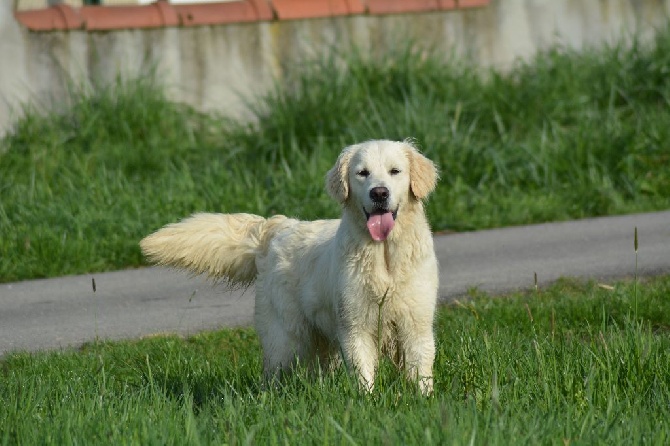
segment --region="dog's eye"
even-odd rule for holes
[[[368,177],[370,173],[367,169],[363,169],[358,172],[357,173],[358,176],[364,177]]]
[[[400,169],[396,168],[393,168],[388,172],[392,175],[396,175],[400,173],[401,172]]]

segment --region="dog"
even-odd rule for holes
[[[380,354],[389,355],[410,380],[417,382],[424,395],[432,392],[435,349],[433,326],[438,286],[438,266],[431,233],[422,203],[436,186],[438,175],[435,165],[418,151],[411,141],[374,140],[346,147],[326,176],[326,190],[342,207],[341,220],[301,221],[279,215],[267,218],[249,214],[196,214],[178,223],[168,225],[140,241],[141,250],[149,260],[158,264],[180,268],[237,286],[256,284],[255,325],[262,346],[264,377],[271,380],[292,369],[297,363],[330,370],[343,360],[347,368],[357,374],[360,383],[367,391],[372,391]]]

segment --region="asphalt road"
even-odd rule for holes
[[[191,278],[182,273],[162,268],[146,268],[133,270],[12,283],[0,284],[0,354],[18,350],[37,350],[76,347],[96,339],[124,339],[167,333],[190,334],[213,328],[246,325],[252,322],[254,289],[231,291],[213,285],[200,277]],[[516,227],[478,232],[435,236],[435,245],[440,264],[440,295],[443,300],[454,299],[475,288],[493,293],[533,287],[535,272],[541,287],[564,276],[591,278],[605,282],[635,274],[634,227],[639,229],[638,271],[640,275],[670,274],[670,211],[665,212]]]

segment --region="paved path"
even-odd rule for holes
[[[0,284],[0,354],[14,350],[38,350],[80,345],[96,338],[107,339],[133,338],[160,333],[174,332],[188,334],[217,327],[246,325],[252,322],[254,288],[243,291],[230,291],[214,287],[202,278],[190,278],[184,274],[163,268],[146,268],[134,270],[4,284]],[[605,281],[633,275],[635,266],[633,242],[634,228],[639,227],[639,271],[641,275],[670,274],[670,211],[658,213],[645,214],[518,227],[468,233],[436,236],[435,243],[439,259],[441,280],[440,297],[446,300],[465,294],[471,287],[495,293],[532,287],[536,272],[540,286],[563,276],[587,277]],[[91,287],[95,279],[96,291]]]

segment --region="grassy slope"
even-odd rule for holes
[[[429,52],[409,49],[367,61],[354,52],[344,55],[349,67],[343,69],[337,55],[308,65],[287,84],[262,99],[256,109],[258,124],[251,125],[203,115],[167,100],[150,78],[87,92],[77,92],[63,109],[43,116],[32,108],[0,144],[0,282],[141,265],[138,239],[156,228],[196,211],[251,212],[266,215],[281,213],[308,219],[337,216],[338,208],[323,192],[323,176],[343,146],[363,139],[414,137],[442,171],[442,182],[427,208],[434,229],[462,230],[669,208],[670,204],[670,150],[666,143],[670,138],[670,31],[661,34],[651,48],[615,48],[578,54],[556,48],[506,73],[480,72],[459,64],[446,62]]]
[[[502,299],[481,296],[441,309],[437,318],[438,350],[435,368],[437,390],[432,398],[422,398],[386,364],[372,396],[362,395],[343,372],[317,380],[301,375],[288,380],[283,388],[260,389],[260,351],[253,330],[227,330],[203,334],[187,339],[164,337],[131,342],[91,344],[78,351],[10,355],[0,362],[0,443],[40,444],[87,443],[196,444],[200,443],[369,444],[667,444],[670,427],[670,339],[667,330],[670,325],[669,276],[639,286],[636,318],[634,285],[618,284],[612,292],[593,285],[564,281],[545,291]]]

